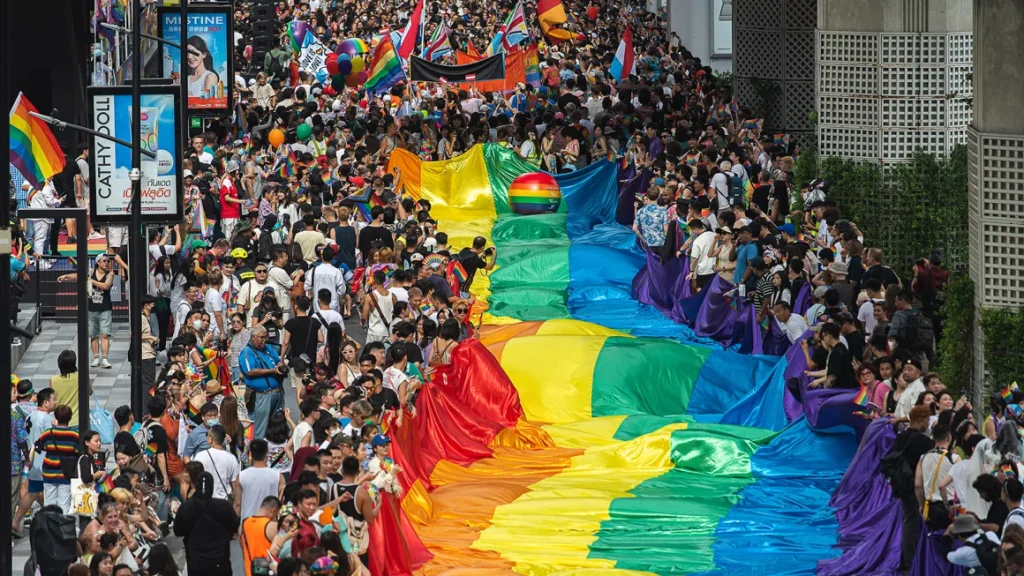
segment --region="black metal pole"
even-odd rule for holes
[[[89,364],[90,352],[90,344],[88,324],[88,304],[87,287],[89,271],[88,234],[79,234],[76,244],[77,272],[76,282],[77,321],[79,396],[79,428],[80,432],[91,429],[89,417],[91,395],[92,389],[90,375],[91,368]],[[73,216],[78,230],[86,230],[87,210],[83,208],[72,209],[80,213]]]
[[[141,0],[132,0],[132,76],[131,80],[132,98],[132,170],[131,175],[133,192],[130,206],[131,216],[128,251],[129,301],[129,321],[131,344],[131,404],[136,420],[141,421],[143,417],[144,394],[142,388],[141,351],[141,299],[146,289],[145,280],[147,267],[144,258],[146,249],[141,219],[142,175],[140,130],[141,122],[141,78],[143,73],[141,51],[141,31],[142,25]]]
[[[13,536],[10,522],[5,519],[14,517],[10,499],[6,496],[11,493],[11,476],[0,474],[3,478],[0,484],[0,525],[0,576],[12,576],[12,548],[5,543],[12,541]],[[9,110],[8,102],[11,95],[9,81],[9,68],[8,63],[11,56],[8,43],[9,33],[8,2],[0,2],[0,109]],[[10,235],[10,170],[4,173],[0,190],[0,233]],[[0,323],[0,343],[7,349],[0,354],[0,374],[11,374],[12,370],[9,319],[4,317]],[[10,257],[5,254],[0,254],[0,306],[7,310],[10,300]],[[5,115],[0,148],[0,157],[9,159],[9,117]],[[10,462],[12,457],[10,442],[0,440],[0,462]],[[11,425],[10,418],[0,418],[0,438],[11,438]]]
[[[59,131],[70,129],[88,134],[103,139],[113,142],[126,147],[131,148],[132,146],[131,142],[82,126],[67,122],[62,121],[51,116],[44,115],[29,111],[29,115],[43,121],[52,126]],[[144,150],[140,153],[154,160],[158,157],[155,152]]]
[[[181,137],[183,145],[182,150],[188,150],[190,145],[189,140],[189,128],[190,122],[188,102],[188,70],[186,54],[187,46],[188,4],[188,0],[180,0],[180,17],[181,21],[179,42],[181,47],[179,51],[179,80],[181,92]],[[196,167],[193,166],[191,171],[196,172]],[[184,190],[180,190],[179,194],[184,195]]]

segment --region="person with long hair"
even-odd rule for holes
[[[328,369],[327,374],[336,374],[340,379],[341,375],[342,356],[341,351],[342,346],[345,341],[343,328],[338,322],[331,322],[327,327],[325,345],[319,348],[317,352],[315,361],[326,365]]]
[[[165,543],[159,542],[152,546],[148,559],[148,568],[147,572],[148,576],[180,576],[179,570],[171,552]]]
[[[437,323],[425,316],[420,315],[416,323],[417,332],[415,337],[417,344],[421,350],[426,351],[428,347],[433,342],[437,335]]]
[[[187,568],[188,574],[201,574],[209,576],[232,576],[230,544],[240,525],[240,519],[233,506],[228,500],[213,497],[215,480],[212,474],[205,471],[199,475],[195,496],[182,504],[174,523],[174,534],[184,538]]]
[[[113,573],[114,561],[110,554],[104,552],[100,552],[93,555],[90,565],[90,570],[91,576],[112,576]]]
[[[157,320],[159,343],[159,350],[165,350],[167,338],[170,332],[172,280],[171,261],[168,256],[162,256],[156,261],[149,279],[149,293],[156,301],[154,312]]]
[[[286,411],[273,412],[269,418],[264,438],[268,443],[268,466],[285,474],[290,474],[293,460],[293,452],[290,440],[293,428],[290,424]]]
[[[230,316],[228,330],[226,335],[228,342],[228,366],[231,373],[231,378],[232,382],[236,382],[242,379],[238,358],[243,348],[249,343],[250,337],[250,333],[249,328],[245,326],[245,313],[237,312]]]
[[[186,46],[187,51],[186,58],[189,70],[188,93],[190,97],[202,97],[212,88],[216,87],[220,79],[214,68],[215,68],[212,55],[204,39],[199,36],[192,36],[187,39]]]
[[[228,435],[227,450],[240,460],[244,460],[248,450],[247,441],[245,434],[245,427],[242,423],[239,417],[239,405],[238,399],[235,395],[224,396],[220,406],[220,423],[225,429]]]

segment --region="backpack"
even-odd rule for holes
[[[39,574],[43,576],[60,576],[66,573],[67,569],[78,558],[76,546],[77,542],[77,517],[73,515],[65,515],[60,507],[52,505],[43,508],[34,516],[30,528],[30,541],[32,553],[30,561],[35,563]]]
[[[744,199],[744,189],[742,179],[729,172],[725,172],[728,189],[728,204],[725,208],[721,208],[720,211],[726,209],[730,206],[736,203],[743,203]]]
[[[880,459],[880,470],[889,482],[895,497],[901,498],[905,496],[912,496],[915,494],[914,489],[915,469],[907,461],[905,457],[904,450],[898,450],[892,449],[890,452]]]
[[[272,231],[264,231],[260,235],[257,242],[257,249],[256,260],[262,262],[267,262],[271,261],[271,251],[273,244]]]
[[[910,341],[913,350],[919,352],[924,352],[930,359],[934,351],[935,342],[934,327],[932,319],[917,311],[912,320],[914,327],[915,338]]]
[[[146,470],[140,470],[141,479],[152,485],[155,468],[155,455],[147,454],[150,432],[153,428],[161,425],[158,421],[150,420],[147,423],[134,432],[133,437],[135,441],[142,453],[141,456],[144,460]],[[134,457],[130,466],[134,467],[137,457]]]
[[[282,57],[287,55],[287,53],[282,54],[284,51],[279,48],[272,50],[266,55],[269,59],[269,64],[266,71],[267,75],[277,78],[283,78],[287,76],[285,66],[282,62]]]
[[[974,549],[985,575],[998,575],[997,565],[1001,544],[992,541],[985,535],[981,533],[980,542],[973,542],[969,541],[964,545],[974,548]],[[976,569],[973,574],[981,574]]]

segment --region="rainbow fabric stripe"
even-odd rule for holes
[[[79,442],[79,434],[70,428],[56,427],[56,426],[42,433],[37,442],[45,451],[41,468],[43,480],[60,481],[68,481],[63,474],[60,457],[65,456],[76,456]]]
[[[369,68],[369,76],[364,86],[367,94],[371,95],[385,93],[392,87],[406,79],[399,57],[389,37],[384,37],[374,50]]]
[[[867,406],[868,402],[868,392],[867,387],[862,385],[858,394],[854,398],[853,402],[861,406]]]
[[[29,112],[39,112],[23,94],[19,93],[10,113],[9,137],[10,141],[10,161],[36,190],[41,188],[46,181],[64,169],[66,160],[55,137],[47,124],[40,120],[31,116]]]
[[[614,224],[618,190],[616,163],[602,160],[572,174],[555,176],[564,198],[556,213],[522,216],[509,209],[508,191],[516,177],[536,169],[500,145],[478,145],[454,159],[422,163],[413,153],[398,149],[390,156],[388,173],[400,169],[407,194],[431,201],[433,214],[455,248],[470,246],[478,235],[498,247],[498,266],[473,280],[474,311],[485,309],[479,340],[467,339],[454,349],[452,365],[431,375],[444,386],[424,386],[416,402],[417,417],[388,432],[393,437],[392,456],[404,471],[401,510],[408,517],[411,569],[429,574],[469,566],[490,574],[611,574],[750,573],[750,566],[770,566],[773,574],[813,573],[818,560],[837,556],[838,523],[828,501],[857,448],[857,437],[850,432],[818,433],[802,418],[790,423],[783,406],[786,358],[742,355],[704,344],[689,328],[632,299],[629,286],[645,261],[629,228]],[[842,401],[850,410],[853,390]]]
[[[1012,397],[1012,391],[1010,387],[1006,387],[1000,393],[1002,398],[1007,401]]]
[[[102,480],[96,482],[95,487],[97,492],[102,494],[109,493],[115,488],[114,479],[107,473]]]

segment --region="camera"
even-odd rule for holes
[[[495,248],[492,246],[484,250],[483,254],[487,256],[492,256],[495,252]]]
[[[269,561],[265,558],[253,558],[251,562],[251,572],[252,576],[269,576],[272,574]]]

